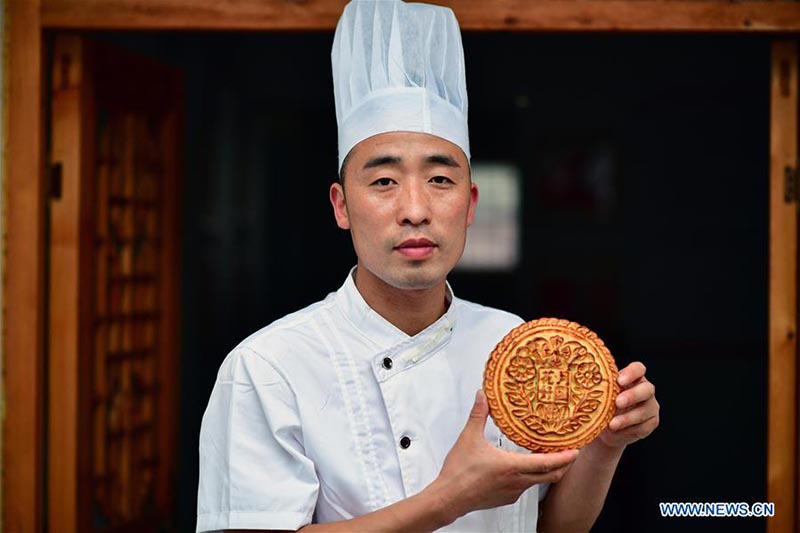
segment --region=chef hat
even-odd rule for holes
[[[467,98],[464,61],[459,27],[454,14],[449,8],[419,3],[405,3],[399,0],[353,0],[346,6],[337,26],[332,49],[333,82],[338,126],[339,170],[350,150],[361,141],[377,134],[398,131],[419,132],[435,135],[456,144],[470,159],[467,119]]]

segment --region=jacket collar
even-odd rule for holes
[[[456,309],[455,298],[448,282],[446,286],[446,297],[448,304],[448,309],[441,317],[422,331],[411,337],[373,310],[362,297],[355,284],[354,278],[356,267],[352,267],[343,285],[336,293],[336,301],[345,316],[358,331],[377,345],[379,350],[390,350],[399,345],[418,341],[423,343],[430,340],[432,336],[441,337],[443,332],[451,333],[456,321]]]

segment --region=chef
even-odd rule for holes
[[[483,367],[495,344],[522,320],[515,315],[458,299],[445,279],[461,255],[478,200],[478,187],[471,181],[464,60],[458,24],[449,8],[391,0],[355,0],[347,5],[336,29],[332,58],[338,132],[340,180],[329,189],[337,226],[350,232],[358,260],[338,290],[319,302],[272,323],[241,342],[223,361],[201,425],[197,530],[384,531],[537,531],[587,531],[599,514],[618,461],[627,445],[650,434],[658,424],[658,404],[642,363],[633,363],[620,372],[616,415],[599,438],[581,450],[534,455],[515,446],[487,419],[488,407],[480,389]]]

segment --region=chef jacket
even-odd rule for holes
[[[522,322],[518,316],[455,298],[447,285],[448,308],[444,315],[420,333],[410,337],[372,310],[357,290],[351,271],[342,287],[322,301],[283,318],[253,334],[233,350],[222,363],[201,426],[199,452],[200,460],[197,531],[229,529],[297,529],[307,524],[349,519],[384,507],[420,492],[438,476],[444,461],[468,419],[489,353],[508,331]],[[468,513],[441,531],[535,531],[540,500],[547,485],[533,485],[512,505]],[[489,417],[484,436],[497,447],[522,452],[502,435]]]

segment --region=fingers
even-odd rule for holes
[[[573,463],[571,463],[561,467],[544,473],[531,473],[521,474],[518,479],[523,489],[526,489],[533,485],[543,483],[556,483],[560,481],[573,465]]]
[[[613,446],[621,446],[629,444],[644,438],[648,436],[656,429],[659,424],[659,418],[657,414],[641,423],[626,427],[623,429],[615,431],[610,431],[605,439],[607,443]]]
[[[618,382],[621,387],[626,387],[633,383],[644,376],[646,371],[646,366],[642,363],[637,361],[630,364],[619,372],[618,378]]]
[[[615,432],[634,426],[640,425],[649,420],[657,417],[660,410],[660,406],[654,396],[650,396],[649,398],[635,408],[621,414],[616,415],[609,424],[609,429]]]
[[[573,463],[579,455],[579,451],[574,449],[559,452],[549,453],[515,454],[516,467],[520,473],[527,474],[546,474],[562,468],[567,467]]]
[[[482,390],[479,389],[476,394],[474,403],[465,427],[465,432],[469,432],[481,435],[483,435],[485,426],[489,411],[485,396]]]
[[[634,362],[623,369],[619,374],[618,381],[622,389],[615,402],[616,414],[609,424],[608,429],[600,435],[607,444],[615,446],[624,446],[646,437],[654,431],[660,422],[660,406],[655,397],[655,386],[645,376],[646,368],[641,362]]]
[[[617,409],[625,409],[646,401],[655,396],[655,386],[644,378],[642,378],[629,388],[620,393],[617,397],[616,402]]]

